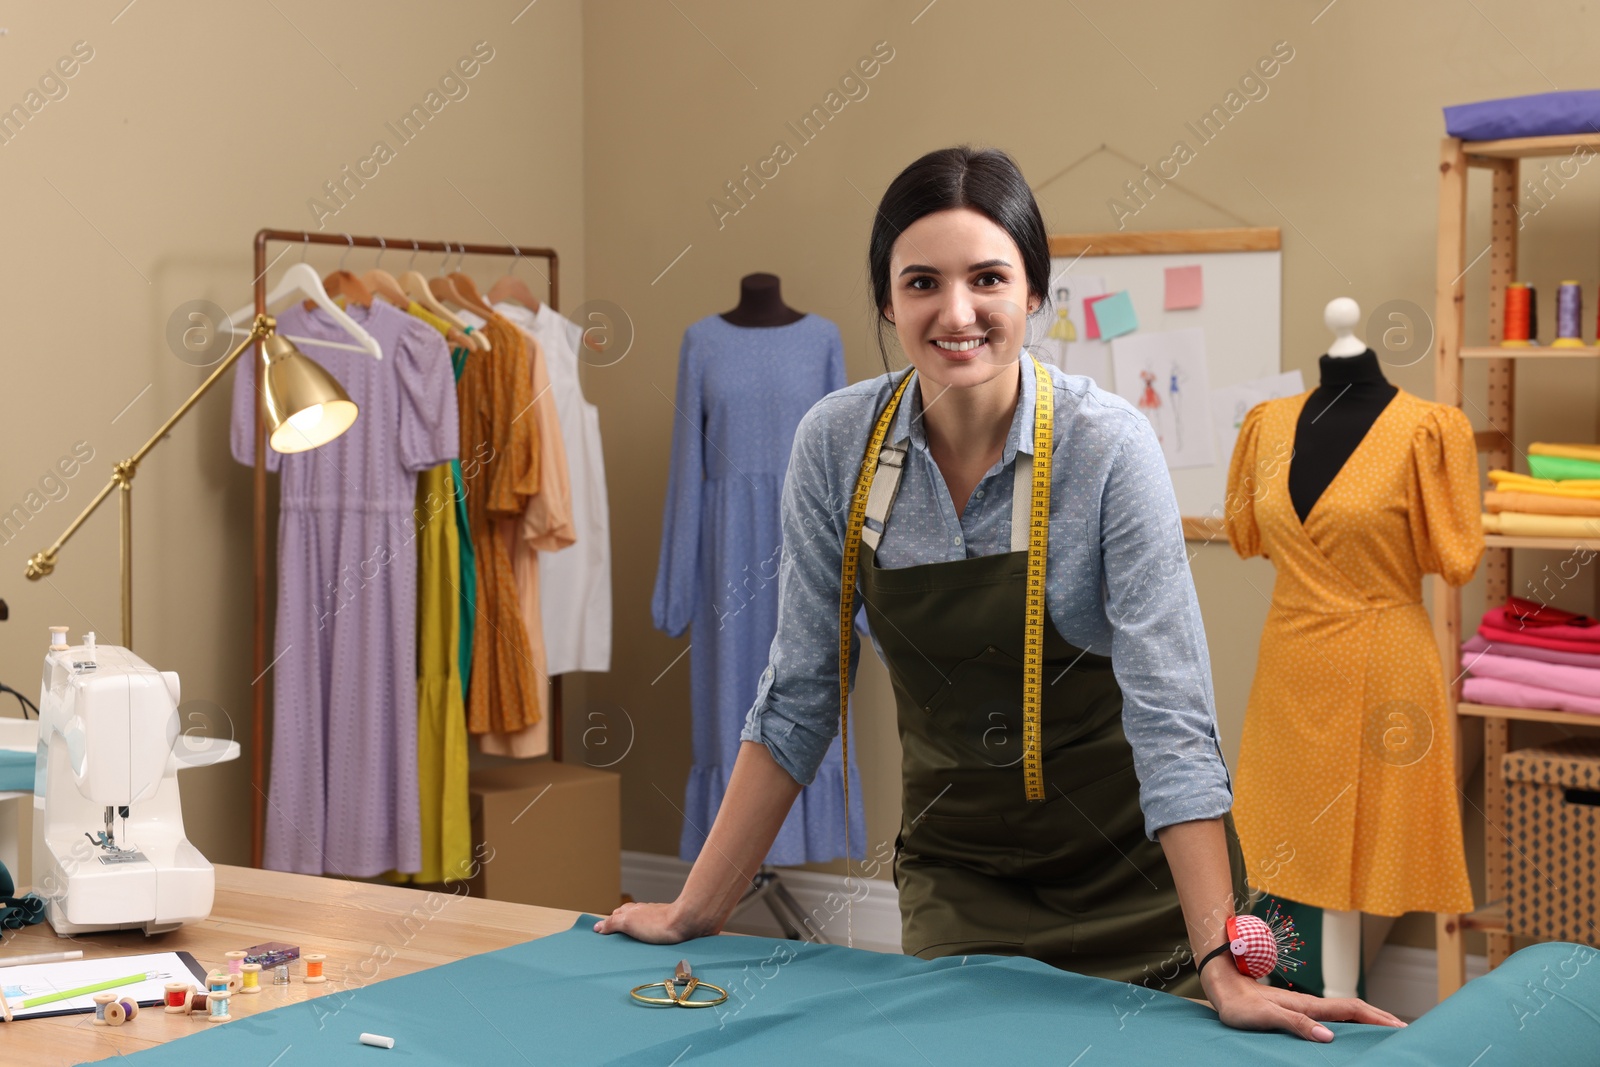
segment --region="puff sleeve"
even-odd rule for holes
[[[1474,431],[1461,409],[1447,405],[1433,405],[1413,433],[1414,475],[1409,483],[1407,504],[1411,533],[1419,569],[1424,573],[1438,573],[1452,586],[1461,586],[1472,577],[1485,550],[1480,514],[1478,466]]]
[[[1263,481],[1258,464],[1259,439],[1267,401],[1250,408],[1243,420],[1230,463],[1225,496],[1224,526],[1229,542],[1240,557],[1245,558],[1262,555],[1260,532],[1255,516],[1255,500],[1263,490]]]
[[[400,399],[399,449],[402,462],[408,471],[419,472],[458,457],[460,444],[459,411],[454,377],[448,348],[440,333],[417,319],[402,331],[395,351],[386,355],[394,359]]]

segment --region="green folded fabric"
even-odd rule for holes
[[[1600,462],[1591,461],[1559,456],[1528,455],[1530,472],[1534,477],[1557,480],[1576,479],[1600,479]]]
[[[32,792],[34,788],[36,754],[33,750],[23,751],[7,749],[0,749],[0,791]]]

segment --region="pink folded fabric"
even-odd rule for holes
[[[1486,614],[1485,620],[1478,630],[1479,634],[1491,642],[1505,642],[1518,645],[1585,654],[1600,653],[1600,643],[1592,640],[1575,640],[1555,634],[1564,634],[1571,628],[1555,627],[1522,630],[1491,625]]]
[[[1474,676],[1493,678],[1600,700],[1600,671],[1591,668],[1540,662],[1489,653],[1483,653],[1465,659],[1461,665]]]
[[[1595,646],[1595,651],[1600,651],[1600,626],[1583,616],[1576,616],[1552,607],[1518,613],[1503,606],[1486,611],[1481,622],[1484,626],[1520,632],[1536,632],[1541,635],[1566,640],[1587,642]],[[1567,622],[1563,619],[1584,620],[1581,622]]]
[[[1463,700],[1472,703],[1527,708],[1555,710],[1600,716],[1600,698],[1585,697],[1552,689],[1497,678],[1474,676],[1466,679],[1463,685]]]
[[[1490,641],[1480,633],[1476,633],[1461,645],[1463,667],[1473,656],[1485,652],[1542,662],[1565,664],[1580,667],[1600,669],[1600,653],[1567,652],[1532,646]]]

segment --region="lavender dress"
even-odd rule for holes
[[[353,426],[333,442],[302,454],[267,453],[268,470],[281,471],[277,616],[271,673],[274,697],[270,791],[265,831],[265,866],[298,873],[362,877],[421,868],[417,774],[416,619],[417,565],[415,511],[416,473],[458,456],[458,413],[452,367],[445,343],[433,326],[378,301],[368,309],[352,305],[350,315],[378,341],[384,357],[315,345],[299,346],[337,379],[361,411]],[[238,365],[233,401],[232,452],[240,463],[253,464],[257,355],[250,353]],[[298,303],[277,317],[280,334],[349,342],[349,336],[321,310],[306,311]]]

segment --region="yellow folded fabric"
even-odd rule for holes
[[[1528,446],[1529,454],[1561,457],[1596,462],[1600,462],[1600,444],[1570,444],[1535,442]]]
[[[1587,479],[1579,480],[1560,480],[1542,479],[1509,471],[1492,470],[1487,473],[1490,480],[1498,490],[1581,498],[1600,499],[1600,480]]]
[[[1507,511],[1498,513],[1484,513],[1481,518],[1484,533],[1512,536],[1566,538],[1600,538],[1600,516],[1590,517],[1558,515],[1546,515]]]
[[[1509,511],[1553,515],[1600,516],[1600,499],[1584,497],[1571,497],[1541,493],[1489,490],[1484,495],[1485,510],[1492,513]]]

